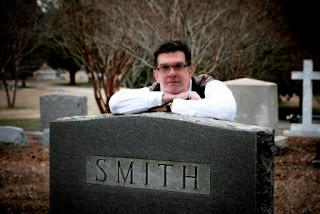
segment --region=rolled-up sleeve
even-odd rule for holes
[[[123,89],[114,94],[111,98],[109,102],[109,107],[111,112],[115,114],[127,114],[140,113],[148,110],[151,108],[162,105],[162,97],[163,93],[161,92],[156,92],[152,91],[147,87],[143,87],[145,88],[137,89]]]

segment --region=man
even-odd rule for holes
[[[148,111],[157,111],[170,112],[185,115],[189,115],[199,117],[209,117],[224,120],[234,121],[236,110],[236,104],[232,93],[224,83],[207,75],[201,75],[194,77],[194,70],[191,66],[191,53],[189,48],[183,43],[179,41],[171,41],[161,44],[154,53],[154,66],[153,75],[156,81],[152,86],[139,89],[127,89],[121,90],[113,95],[110,100],[109,105],[111,112],[117,114],[123,114],[138,113]]]

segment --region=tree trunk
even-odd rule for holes
[[[15,69],[14,81],[14,85],[12,93],[12,99],[10,105],[8,105],[8,108],[12,108],[16,105],[15,104],[17,89],[18,79],[20,67],[20,59],[18,58],[16,58],[14,63]]]
[[[22,82],[22,86],[20,87],[25,88],[27,87],[26,84],[26,79],[25,78],[21,80]]]
[[[20,61],[19,59],[15,59],[14,66],[14,84],[12,88],[12,98],[11,95],[11,86],[8,84],[7,79],[5,74],[4,73],[2,81],[5,88],[7,100],[7,108],[13,108],[15,105],[16,95],[18,80],[18,76],[20,65]]]
[[[6,94],[7,102],[7,107],[10,108],[10,103],[11,103],[10,99],[11,101],[10,97],[10,93],[7,81],[4,73],[4,76],[2,80],[5,90]]]
[[[76,70],[69,70],[70,80],[69,85],[76,85],[75,76],[76,72],[78,71]]]

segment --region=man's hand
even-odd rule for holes
[[[178,98],[186,100],[196,100],[201,99],[198,93],[193,91],[186,91],[188,92],[184,92],[177,94],[178,95],[174,98]]]
[[[178,98],[186,100],[196,100],[201,99],[198,93],[193,91],[185,91],[187,92],[182,92],[178,94],[174,94],[166,93],[163,94],[162,101],[163,103],[167,103],[173,101],[173,99]]]
[[[173,101],[173,99],[180,98],[180,99],[189,100],[197,100],[201,99],[201,98],[197,92],[191,91],[185,91],[187,92],[182,92],[178,94],[174,94],[166,93],[163,94],[162,101],[164,103],[168,103]],[[166,112],[167,110],[165,105],[157,107],[156,107],[149,109],[149,111],[154,112]]]

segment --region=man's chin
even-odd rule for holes
[[[165,91],[164,89],[164,92],[172,94],[178,94],[184,91],[178,88],[169,87],[169,89],[168,87]]]

